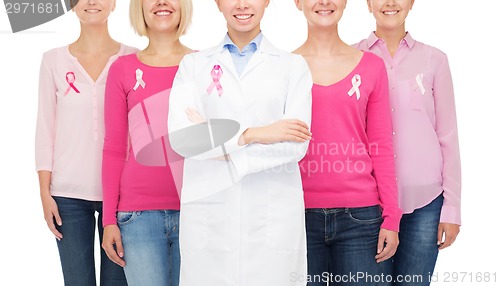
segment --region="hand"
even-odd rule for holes
[[[375,258],[378,263],[382,262],[392,257],[396,253],[397,247],[399,243],[398,233],[396,232],[381,228],[379,233],[379,237],[377,250],[377,254]]]
[[[450,246],[456,239],[460,231],[460,225],[449,223],[440,223],[438,227],[437,245],[439,246],[438,250],[442,250]],[[443,237],[444,235],[444,239],[443,241]]]
[[[284,119],[263,127],[250,128],[245,131],[240,138],[239,143],[241,145],[254,143],[267,144],[271,144],[285,141],[302,143],[310,140],[312,135],[307,124],[297,119]]]
[[[185,110],[189,120],[193,123],[197,124],[206,122],[206,119],[202,116],[199,113],[196,109],[189,107]]]
[[[105,251],[109,259],[123,268],[125,266],[125,262],[122,258],[124,257],[124,251],[122,243],[121,234],[119,229],[117,225],[109,225],[104,228],[104,233],[103,238],[102,247]]]
[[[57,204],[50,194],[51,193],[45,193],[41,195],[42,204],[44,215],[44,217],[48,227],[50,230],[59,241],[64,237],[56,228],[54,222],[56,222],[58,226],[62,226],[62,220],[59,214]]]

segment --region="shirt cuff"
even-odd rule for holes
[[[440,221],[440,223],[450,223],[454,224],[461,225],[461,216],[460,209],[452,206],[447,206],[443,205],[441,212]]]
[[[384,219],[381,228],[387,229],[387,230],[399,232],[400,221],[402,216],[402,212],[400,208],[396,207],[393,207],[393,208],[386,210],[383,211],[383,215]]]

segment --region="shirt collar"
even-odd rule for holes
[[[244,52],[249,50],[252,52],[254,52],[259,49],[261,43],[263,38],[263,36],[262,32],[259,32],[259,33],[249,44],[244,47],[243,48],[241,52]],[[222,45],[223,43],[223,48],[227,48],[230,52],[235,51],[240,52],[239,49],[230,38],[228,34],[226,32]],[[233,49],[236,48],[236,50]]]
[[[266,53],[267,54],[271,55],[278,56],[282,54],[282,51],[273,46],[266,38],[264,35],[262,35],[261,42],[258,46],[258,52]],[[228,50],[224,48],[224,41],[221,41],[218,45],[208,49],[203,52],[206,56],[211,56],[218,53],[222,53],[226,50]]]
[[[380,39],[376,36],[375,32],[372,32],[367,39],[368,48],[371,49],[375,43],[377,43]]]
[[[411,50],[415,44],[416,41],[413,39],[409,32],[408,31],[404,39],[403,40],[407,45]]]
[[[379,41],[383,41],[383,40],[377,37],[375,33],[376,32],[372,32],[368,38],[367,41],[368,47],[371,49],[373,45],[374,45]],[[402,42],[406,44],[411,50],[415,44],[416,41],[413,39],[409,32],[407,32],[405,37],[402,40]]]

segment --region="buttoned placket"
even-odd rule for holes
[[[383,56],[386,63],[387,72],[389,80],[390,86],[390,93],[395,94],[396,99],[391,100],[391,114],[394,119],[396,115],[395,112],[397,112],[395,105],[392,101],[397,100],[399,92],[397,89],[398,77],[397,78],[398,64],[398,59],[404,58],[408,50],[403,47],[407,44],[404,39],[400,42],[397,50],[394,56],[391,55],[384,40],[379,39],[378,44]],[[397,134],[397,132],[395,124],[393,122],[393,129],[392,134],[394,138]],[[394,151],[394,160],[398,159],[398,154]],[[398,181],[397,176],[394,180]]]
[[[385,59],[387,72],[389,79],[397,79],[397,69],[396,62],[395,58],[401,47],[401,42],[396,53],[393,57],[390,53],[386,45],[384,40],[379,39],[378,45],[382,52]],[[392,93],[397,92],[396,87],[397,80],[389,80],[390,88]],[[391,104],[391,109],[392,117],[394,117],[396,110],[395,106]],[[397,134],[395,127],[393,123],[393,129],[392,133],[393,137]],[[398,157],[396,153],[394,153],[394,160]]]
[[[92,111],[93,137],[94,141],[98,141],[99,133],[99,111],[98,104],[99,100],[97,91],[99,83],[103,80],[105,80],[106,72],[109,67],[120,54],[123,48],[122,45],[118,53],[110,57],[105,67],[101,73],[95,81],[91,77],[85,69],[79,62],[78,59],[69,52],[69,46],[67,49],[68,54],[69,54],[77,68],[81,71],[82,75],[87,78],[88,82],[91,83],[92,89]]]

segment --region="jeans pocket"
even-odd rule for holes
[[[379,223],[382,221],[382,217],[381,210],[379,206],[369,206],[371,207],[353,208],[349,209],[348,214],[350,219],[357,223],[364,224],[372,224]]]
[[[117,215],[117,221],[118,225],[125,225],[133,221],[133,219],[137,216],[136,212],[118,212]]]

